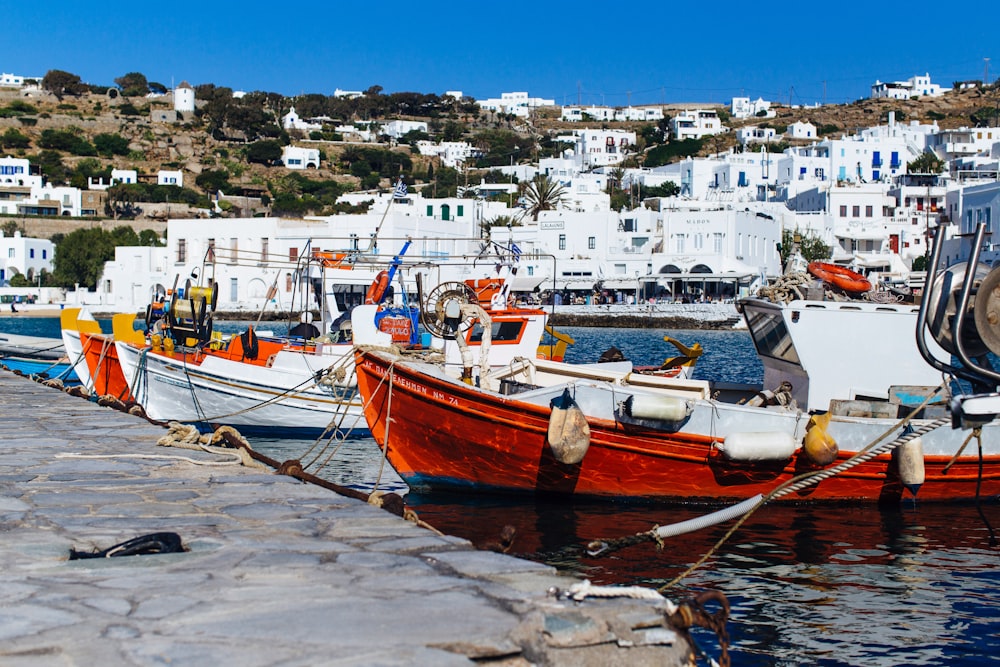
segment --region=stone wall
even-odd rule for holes
[[[48,239],[57,233],[68,234],[79,229],[102,228],[108,231],[120,226],[130,226],[138,233],[146,229],[152,229],[162,236],[166,233],[167,223],[166,219],[161,220],[143,218],[134,220],[86,219],[67,217],[55,217],[49,218],[10,216],[2,216],[0,220],[0,226],[10,221],[16,222],[25,237]]]

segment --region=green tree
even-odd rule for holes
[[[692,138],[678,141],[671,141],[665,144],[659,145],[647,152],[644,162],[644,166],[649,167],[654,167],[668,164],[675,160],[683,157],[696,155],[702,150],[703,144],[703,140]]]
[[[206,170],[196,176],[195,181],[196,185],[207,192],[214,193],[221,191],[225,193],[230,191],[233,188],[229,181],[229,172],[223,168],[219,170]]]
[[[82,189],[87,189],[91,178],[95,179],[102,178],[110,182],[111,167],[105,165],[97,159],[92,157],[86,157],[77,162],[70,178],[70,185]]]
[[[70,172],[63,163],[61,154],[53,150],[44,150],[34,156],[29,156],[30,163],[38,165],[43,175],[45,175],[49,181],[55,184],[63,184],[67,182],[70,177]]]
[[[142,74],[138,72],[130,72],[114,80],[121,90],[124,96],[145,96],[150,90],[149,84],[146,77]]]
[[[79,95],[87,91],[88,87],[81,80],[79,76],[62,70],[49,70],[43,78],[41,82],[41,87],[55,95],[58,99],[62,99],[64,95]]]
[[[145,229],[140,231],[138,236],[139,240],[139,245],[151,247],[163,247],[165,244],[158,233],[156,231],[149,229]]]
[[[5,148],[20,149],[26,149],[30,147],[31,143],[30,138],[14,128],[8,128],[0,138],[0,145]]]
[[[65,235],[57,246],[53,263],[53,283],[59,286],[70,287],[78,284],[91,289],[95,288],[103,271],[104,263],[113,259],[115,245],[112,234],[99,228],[79,229]]]
[[[104,133],[94,135],[94,147],[100,155],[107,157],[118,155],[122,156],[129,154],[129,144],[128,140],[118,134]]]
[[[799,236],[799,250],[803,258],[807,261],[820,261],[829,260],[832,255],[832,248],[826,244],[813,232],[808,230],[804,233],[783,228],[780,250],[781,263],[783,267],[792,253],[796,235]]]
[[[81,156],[95,156],[97,152],[94,146],[77,132],[72,130],[66,130],[44,129],[41,134],[38,144],[41,148],[62,151]]]
[[[944,163],[934,152],[926,151],[906,165],[908,173],[939,174],[944,170]]]
[[[554,210],[560,205],[565,197],[565,190],[559,182],[550,178],[547,174],[538,174],[533,179],[523,186],[522,195],[527,204],[525,213],[531,216],[533,220],[537,221],[540,212],[546,210]]]
[[[19,272],[15,270],[14,274],[10,276],[9,281],[11,287],[28,287],[32,286],[31,280],[27,277]]]
[[[265,140],[255,142],[247,146],[245,150],[246,158],[248,162],[268,165],[272,165],[281,158],[282,152],[282,148],[279,142],[275,140]]]
[[[658,186],[645,186],[640,193],[643,198],[666,197],[670,197],[677,196],[680,192],[680,187],[672,181],[667,181]]]

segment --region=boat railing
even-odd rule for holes
[[[1000,414],[1000,374],[993,367],[986,354],[1000,355],[1000,326],[991,320],[1000,308],[1000,266],[988,271],[984,278],[985,266],[981,268],[979,260],[986,231],[986,223],[978,223],[969,258],[964,268],[940,270],[938,262],[942,254],[944,235],[940,229],[935,236],[924,293],[918,313],[916,336],[919,350],[928,363],[946,375],[966,381],[971,387],[971,393],[956,393],[950,404],[953,428],[976,428],[992,421]],[[938,358],[931,352],[926,337],[928,333],[952,357],[946,361]]]

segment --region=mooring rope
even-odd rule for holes
[[[740,517],[736,524],[700,559],[677,577],[658,589],[664,590],[674,585],[707,561],[749,517],[767,502],[809,487],[843,472],[949,423],[948,419],[931,420],[915,429],[906,430],[892,441],[882,441],[901,428],[906,428],[919,412],[936,397],[941,390],[947,387],[946,381],[926,397],[919,406],[848,459],[830,468],[803,473],[783,482],[766,494],[759,494],[735,505],[698,518],[662,527],[657,526],[648,531],[609,541],[596,540],[588,544],[587,553],[591,556],[601,556],[615,550],[649,540],[655,541],[662,546],[662,539],[697,530]]]

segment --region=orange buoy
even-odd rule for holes
[[[365,304],[376,304],[380,303],[389,285],[389,277],[387,271],[383,270],[379,272],[367,291],[365,297]]]
[[[810,274],[847,292],[860,293],[869,291],[872,287],[870,282],[864,276],[845,267],[835,264],[815,261],[809,263],[808,270]]]

